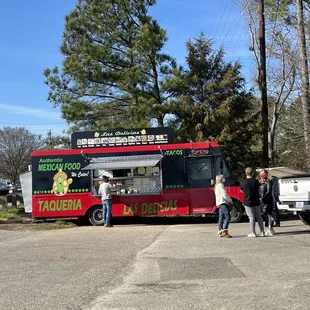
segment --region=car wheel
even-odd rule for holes
[[[241,204],[237,201],[233,200],[233,207],[230,213],[231,215],[231,223],[238,223],[241,219],[243,215],[243,212]]]
[[[90,223],[91,224],[95,226],[99,226],[104,224],[103,215],[103,210],[102,206],[95,206],[91,208],[89,212],[88,219]]]
[[[310,225],[310,212],[300,212],[299,215],[300,220],[306,225]]]

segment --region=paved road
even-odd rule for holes
[[[177,222],[175,220],[169,224],[166,220],[153,225],[119,225],[112,228],[94,227],[83,227],[47,232],[20,232],[0,230],[0,309],[11,310],[46,309],[83,309],[87,310],[106,309],[272,309],[309,309],[310,270],[309,265],[310,249],[309,228],[297,220],[284,222],[275,237],[261,238],[245,238],[248,228],[248,223],[232,224],[231,229],[234,238],[223,240],[216,235],[216,224],[210,223]]]

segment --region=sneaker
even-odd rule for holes
[[[105,224],[104,227],[113,227],[113,225],[109,224]]]
[[[273,236],[275,233],[274,229],[269,229],[266,233],[265,235],[268,236]]]
[[[221,235],[223,232],[223,230],[219,230],[218,233],[218,235]]]
[[[265,232],[261,232],[260,235],[260,237],[265,237]]]
[[[248,237],[253,238],[251,237],[256,237],[256,234],[255,233],[251,233],[247,235]]]

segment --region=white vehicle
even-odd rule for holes
[[[302,222],[307,225],[310,225],[310,173],[302,171],[291,169],[283,167],[278,167],[274,168],[269,168],[270,175],[278,179],[278,187],[279,195],[277,204],[279,210],[282,210],[298,214]]]

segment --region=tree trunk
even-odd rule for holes
[[[269,143],[268,145],[269,122],[268,112],[267,91],[266,68],[266,58],[265,35],[264,0],[258,0],[259,26],[259,39],[260,55],[259,80],[259,84],[261,95],[261,104],[262,126],[262,164],[264,168],[269,167],[269,160],[268,156],[269,154],[268,149]]]
[[[268,150],[269,153],[270,167],[274,167],[275,163],[275,137],[277,125],[278,120],[279,116],[277,112],[277,107],[275,106],[273,111],[272,120],[270,127],[268,141],[269,145]]]
[[[301,91],[301,100],[303,115],[303,121],[305,146],[306,150],[307,158],[306,158],[308,170],[310,171],[310,155],[309,122],[309,109],[310,105],[309,86],[309,78],[308,63],[306,43],[303,7],[303,0],[296,0],[297,15],[298,29],[298,40],[299,50],[301,65],[301,78],[302,82]]]

